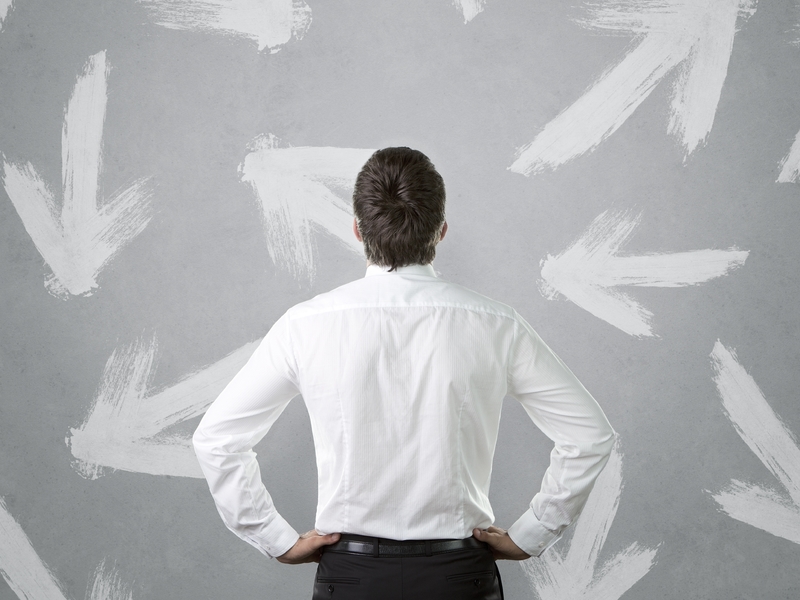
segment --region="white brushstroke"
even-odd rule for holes
[[[252,185],[261,204],[269,253],[275,264],[287,269],[296,279],[312,281],[315,273],[312,227],[330,234],[359,256],[363,258],[363,245],[354,238],[352,230],[353,215],[351,201],[342,199],[336,190],[351,195],[357,173],[375,150],[328,147],[279,147],[279,139],[271,135],[259,137],[254,143],[240,168],[242,180]]]
[[[717,340],[711,354],[715,375],[714,379],[726,414],[741,438],[782,485],[785,491],[769,489],[735,480],[724,490],[712,495],[723,511],[733,518],[800,545],[800,451],[796,438],[771,408],[755,381],[738,361],[735,351],[727,348]]]
[[[133,600],[133,595],[129,586],[123,581],[115,567],[107,567],[105,560],[100,563],[95,571],[91,587],[87,592],[86,596],[87,600]]]
[[[251,342],[217,362],[187,375],[175,384],[160,390],[149,390],[149,384],[153,371],[157,345],[154,337],[149,343],[141,339],[126,347],[116,349],[106,363],[101,383],[86,419],[78,429],[73,428],[66,442],[76,460],[73,465],[80,474],[89,479],[98,479],[108,468],[142,473],[203,478],[193,451],[190,437],[162,433],[165,429],[202,414],[253,354],[258,342]]]
[[[461,10],[464,17],[465,24],[469,22],[484,10],[486,0],[452,0],[452,3]]]
[[[29,539],[20,526],[8,511],[4,501],[0,497],[0,572],[8,585],[20,600],[66,600],[64,593],[54,576],[35,551]]]
[[[622,458],[617,441],[607,464],[598,479],[576,524],[568,547],[564,549],[554,547],[540,556],[524,561],[521,565],[534,591],[541,600],[617,600],[654,567],[657,549],[643,548],[634,542],[598,568],[598,555],[603,546],[617,511],[623,486],[622,475]]]
[[[55,576],[37,554],[25,532],[10,514],[2,497],[0,497],[0,574],[19,600],[68,600]],[[91,590],[87,590],[86,600],[132,600],[132,593],[124,583],[115,569],[107,569],[103,559],[95,571]]]
[[[753,15],[756,0],[610,0],[601,3],[593,2],[588,4],[593,17],[580,22],[583,26],[637,37],[620,62],[608,69],[578,100],[549,123],[533,141],[519,149],[510,170],[527,176],[549,169],[553,170],[572,159],[592,150],[618,129],[671,70],[682,67],[674,87],[668,131],[678,136],[685,150],[685,158],[705,141],[711,129],[726,75],[738,18]]]
[[[626,294],[615,288],[620,286],[677,287],[696,285],[726,274],[733,268],[743,265],[749,251],[709,249],[665,254],[619,255],[620,251],[642,219],[641,215],[633,216],[628,212],[613,213],[606,210],[598,216],[580,238],[564,251],[555,257],[549,254],[540,263],[541,268],[540,291],[549,300],[560,294],[590,313],[629,334],[638,337],[655,336],[650,325],[652,313]]]
[[[271,53],[275,53],[293,37],[298,40],[302,39],[311,24],[311,8],[302,0],[137,0],[148,8],[154,22],[167,28],[181,30],[216,31],[231,35],[249,38],[257,43],[259,51],[269,48]]]
[[[14,0],[0,0],[0,31],[2,31],[4,21],[11,9]]]
[[[780,164],[781,170],[777,182],[782,183],[790,183],[797,182],[800,177],[800,133],[799,131],[788,153],[783,159]]]
[[[99,272],[119,250],[143,230],[151,218],[151,191],[147,178],[139,179],[125,189],[119,190],[98,207],[98,181],[102,166],[102,139],[107,97],[106,83],[108,71],[106,53],[102,51],[90,57],[84,72],[79,76],[66,109],[62,134],[62,167],[63,201],[60,211],[53,194],[30,163],[14,164],[3,161],[4,173],[3,184],[33,242],[52,271],[46,278],[45,285],[52,294],[65,299],[68,294],[89,296],[97,287],[96,279]]]

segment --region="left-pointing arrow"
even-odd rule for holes
[[[560,294],[590,313],[629,334],[637,337],[654,336],[650,323],[653,314],[617,288],[621,286],[676,287],[695,285],[726,274],[732,269],[744,264],[749,252],[733,248],[726,250],[705,249],[687,252],[637,255],[622,255],[618,254],[641,220],[641,215],[633,216],[627,212],[613,213],[606,211],[598,216],[580,238],[564,251],[556,256],[549,255],[541,261],[540,292],[550,300]]]
[[[188,437],[163,433],[169,427],[202,414],[252,355],[259,341],[251,342],[217,362],[183,377],[178,383],[161,390],[149,390],[149,383],[154,367],[156,343],[154,338],[147,342],[141,339],[132,344],[115,350],[107,361],[100,386],[86,420],[67,437],[66,441],[77,461],[73,465],[80,474],[89,479],[96,479],[105,473],[106,468],[158,475],[170,475],[202,478],[202,474]]]
[[[18,164],[3,161],[4,173],[3,184],[34,244],[52,271],[45,279],[46,288],[56,297],[66,298],[70,295],[87,295],[97,288],[96,278],[99,272],[119,250],[143,230],[151,218],[151,190],[148,178],[142,178],[119,190],[98,207],[98,182],[102,164],[101,148],[107,99],[107,67],[105,50],[89,57],[84,71],[79,77],[66,108],[62,133],[62,175],[63,203],[59,210],[55,197],[30,163]]]

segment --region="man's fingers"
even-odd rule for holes
[[[312,547],[316,549],[322,547],[320,546],[335,544],[340,538],[340,533],[331,533],[333,534],[321,535],[317,535],[308,539],[313,543]]]
[[[506,533],[506,530],[495,526],[490,526],[488,529],[489,532],[499,534],[501,535]]]
[[[474,529],[472,534],[480,541],[487,543],[491,546],[495,547],[498,543],[500,534],[495,533],[488,530]]]
[[[340,538],[340,534],[338,533],[331,533],[333,534],[328,534],[324,536],[320,536],[324,539],[323,545],[328,545],[336,543]]]

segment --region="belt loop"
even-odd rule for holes
[[[378,558],[380,555],[380,539],[378,538],[373,538],[373,557]]]
[[[425,556],[429,557],[432,556],[432,549],[431,547],[432,545],[430,540],[425,540]]]

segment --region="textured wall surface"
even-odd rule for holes
[[[800,358],[800,136],[800,10],[791,0],[540,0],[0,0],[0,600],[308,598],[315,568],[271,561],[224,529],[187,442],[202,413],[279,316],[294,303],[363,275],[364,258],[348,232],[351,183],[371,149],[392,145],[415,146],[429,155],[447,181],[449,232],[434,263],[440,275],[516,307],[599,400],[621,439],[574,531],[539,559],[500,565],[509,599],[800,598],[800,407],[797,389]],[[310,428],[303,402],[295,399],[258,449],[264,480],[282,514],[300,531],[313,527],[317,482]],[[550,445],[512,398],[505,401],[491,491],[498,525],[507,527],[525,510],[548,464]]]

